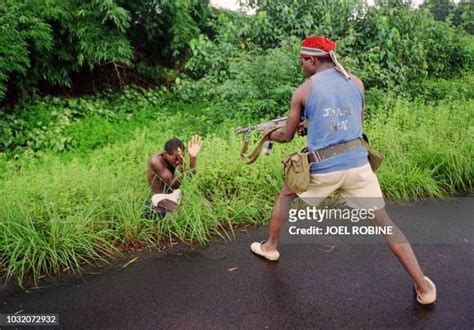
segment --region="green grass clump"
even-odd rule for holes
[[[404,198],[430,196],[440,196],[461,191],[468,191],[473,188],[474,168],[474,143],[474,129],[473,125],[474,115],[474,100],[447,102],[442,102],[435,107],[413,102],[398,100],[391,111],[380,113],[368,123],[367,128],[373,146],[381,151],[387,157],[379,173],[379,178],[383,189],[387,196],[394,198]]]

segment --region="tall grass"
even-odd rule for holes
[[[238,159],[242,140],[233,134],[232,127],[239,126],[236,121],[224,121],[214,125],[212,135],[208,116],[180,112],[151,122],[145,127],[136,129],[129,141],[107,145],[67,161],[53,154],[46,154],[39,160],[0,161],[3,172],[0,181],[0,268],[6,269],[8,277],[16,278],[21,284],[27,275],[36,280],[41,274],[50,274],[64,269],[79,270],[83,262],[91,262],[117,253],[117,247],[123,245],[152,246],[175,239],[205,243],[213,236],[232,237],[235,226],[265,224],[268,218],[274,201],[283,182],[281,160],[287,152],[302,148],[305,139],[299,138],[288,144],[275,146],[272,155],[260,159],[252,166],[245,165]],[[372,116],[366,128],[374,148],[384,153],[386,159],[378,174],[384,193],[391,198],[438,196],[472,188],[474,171],[473,158],[473,113],[474,105],[472,100],[441,102],[434,107],[419,103],[396,100],[392,110]],[[142,218],[142,203],[149,195],[145,177],[146,161],[151,154],[159,150],[170,136],[179,136],[185,139],[201,131],[207,132],[198,162],[197,176],[186,176],[182,186],[184,193],[181,209],[163,221],[153,221]]]
[[[379,173],[381,184],[386,195],[393,198],[404,198],[424,196],[438,196],[472,189],[474,177],[474,125],[474,100],[469,100],[454,102],[442,102],[435,107],[424,105],[420,102],[410,102],[400,99],[395,102],[394,108],[390,111],[380,113],[369,122],[367,128],[373,144],[385,154],[387,158]]]

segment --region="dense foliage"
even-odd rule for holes
[[[158,82],[166,78],[166,73],[159,69],[164,66],[170,66],[183,57],[189,40],[196,36],[207,17],[209,9],[205,0],[179,0],[175,1],[157,0],[131,1],[95,0],[82,1],[72,0],[42,0],[38,1],[18,0],[0,1],[0,101],[15,101],[18,96],[29,97],[37,90],[45,92],[70,91],[94,91],[108,85],[121,85],[128,83]]]
[[[206,0],[143,0],[139,1],[117,0],[100,1],[52,0],[29,1],[5,0],[0,4],[0,104],[7,104],[17,101],[19,97],[28,100],[37,93],[78,93],[99,91],[108,86],[120,86],[131,83],[147,86],[172,82],[180,69],[186,64],[186,75],[193,79],[210,77],[213,83],[225,81],[236,71],[231,68],[234,59],[244,60],[249,56],[265,56],[266,50],[298,44],[302,38],[312,34],[322,34],[337,41],[339,54],[346,66],[364,80],[368,88],[375,87],[403,92],[412,80],[427,77],[449,78],[459,74],[463,69],[472,65],[472,54],[466,50],[461,29],[472,33],[472,20],[474,9],[470,2],[430,1],[420,9],[412,9],[409,1],[381,0],[374,6],[368,6],[365,0],[286,1],[248,0],[243,3],[257,12],[253,16],[210,9]],[[439,3],[447,4],[439,10]]]
[[[213,44],[204,36],[193,41],[192,51],[196,60],[204,59],[202,68],[191,58],[188,68],[192,76],[204,72],[215,77],[218,81],[227,77],[223,72],[230,71],[220,66],[209,69],[209,63],[219,63],[221,57],[236,57],[232,50],[242,46],[251,51],[277,48],[290,44],[299,44],[300,40],[310,35],[317,34],[326,36],[336,41],[342,61],[352,71],[361,77],[367,88],[376,87],[400,92],[406,90],[409,83],[414,80],[427,77],[449,78],[457,75],[464,69],[472,64],[472,54],[467,48],[461,34],[448,23],[435,21],[427,10],[415,10],[407,3],[396,1],[380,1],[378,6],[367,6],[364,1],[356,0],[332,1],[249,1],[249,6],[257,8],[255,17],[250,20],[241,19],[240,30],[234,31],[234,35],[241,38],[216,38]],[[218,29],[227,36],[235,23],[230,22],[226,28]],[[295,62],[295,53],[290,53],[288,63]],[[227,68],[233,64],[230,60]],[[259,55],[266,53],[258,51]]]
[[[474,2],[470,0],[462,0],[455,4],[453,0],[425,0],[421,7],[429,10],[435,20],[451,22],[454,26],[461,28],[470,34],[474,34]]]

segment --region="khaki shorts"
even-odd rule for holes
[[[383,208],[385,204],[377,177],[372,170],[369,163],[360,167],[326,173],[317,173],[311,174],[309,189],[303,193],[297,195],[305,202],[313,206],[317,206],[323,200],[334,192],[338,190],[349,206],[358,209],[378,209]]]

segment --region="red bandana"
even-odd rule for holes
[[[300,53],[301,55],[318,56],[329,56],[329,51],[335,51],[336,47],[336,44],[330,40],[320,36],[312,36],[307,38],[303,41]]]
[[[300,56],[305,57],[330,57],[338,71],[340,71],[345,78],[345,79],[349,80],[350,76],[343,67],[338,61],[335,54],[336,44],[332,41],[321,36],[312,36],[305,39],[302,44],[300,51]]]

